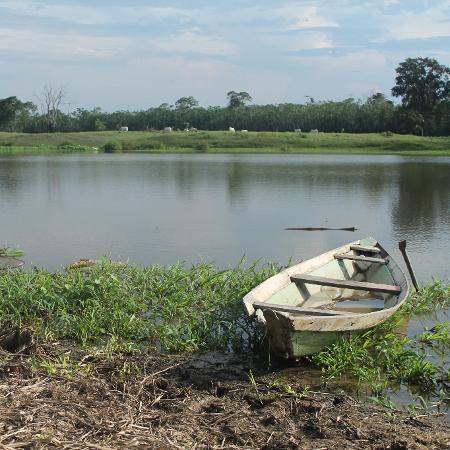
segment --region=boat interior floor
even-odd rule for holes
[[[328,309],[360,313],[364,313],[368,312],[377,311],[385,308],[385,301],[380,294],[379,298],[376,294],[362,291],[355,291],[353,296],[334,298],[323,291],[321,291],[313,295],[300,305],[303,307],[309,308]]]

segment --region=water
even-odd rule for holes
[[[103,255],[115,259],[127,259],[139,265],[155,263],[168,264],[181,260],[191,264],[207,259],[223,267],[236,265],[244,255],[248,260],[274,261],[285,265],[291,256],[295,262],[371,234],[401,263],[401,257],[396,245],[399,240],[407,239],[409,255],[420,281],[425,282],[433,278],[448,279],[450,247],[450,158],[378,156],[284,155],[126,155],[68,155],[21,157],[0,157],[0,246],[21,246],[29,264],[58,270],[80,258],[97,258]],[[444,311],[439,315],[409,322],[407,334],[413,336],[437,322],[450,319]],[[284,231],[285,227],[356,227],[359,231]]]
[[[220,266],[235,265],[241,257],[286,263],[291,256],[295,262],[358,238],[373,234],[398,259],[397,241],[408,239],[408,251],[419,278],[422,282],[432,277],[447,278],[450,249],[450,158],[377,156],[241,155],[93,155],[59,156],[0,157],[0,245],[20,246],[33,264],[56,270],[79,258],[96,258],[102,255],[120,259],[129,259],[137,264],[170,263],[180,260],[194,263],[203,260],[214,261]],[[283,231],[291,226],[334,227],[357,227],[358,232],[332,231]]]

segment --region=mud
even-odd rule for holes
[[[389,413],[381,407],[359,402],[348,395],[319,392],[302,392],[302,379],[286,388],[270,381],[274,374],[269,374],[250,357],[209,353],[193,357],[164,355],[144,352],[138,355],[115,356],[98,350],[89,352],[64,343],[50,345],[36,345],[31,354],[15,353],[0,350],[0,449],[25,448],[29,449],[46,448],[101,449],[120,448],[195,449],[444,449],[450,448],[450,426],[439,418]]]

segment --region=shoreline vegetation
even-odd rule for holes
[[[170,153],[191,154],[334,154],[350,154],[373,155],[379,154],[413,156],[450,156],[450,137],[436,137],[394,134],[389,132],[360,134],[342,133],[261,132],[196,131],[150,132],[130,131],[126,132],[105,131],[101,132],[41,133],[36,134],[24,133],[0,132],[0,156],[9,155],[57,154],[78,153],[143,153],[166,154]]]
[[[435,280],[412,296],[398,314],[377,328],[345,340],[285,370],[269,361],[263,331],[244,314],[241,299],[250,289],[282,268],[274,264],[243,266],[220,271],[212,264],[135,267],[128,264],[103,260],[93,263],[82,261],[54,274],[37,268],[31,271],[13,270],[0,272],[0,373],[4,403],[0,432],[3,445],[23,444],[31,439],[49,448],[74,445],[96,448],[152,445],[161,448],[190,448],[195,445],[255,448],[316,448],[334,445],[343,448],[366,448],[376,444],[380,448],[445,448],[450,438],[450,427],[444,422],[431,420],[442,416],[449,404],[449,370],[444,357],[450,346],[450,322],[443,322],[411,339],[406,338],[403,324],[411,318],[446,309],[450,304],[450,285]],[[411,393],[412,402],[400,409],[387,394],[404,385]],[[358,401],[341,388],[347,384],[366,401]],[[444,362],[428,357],[431,353],[442,357]],[[315,374],[309,381],[305,373]]]

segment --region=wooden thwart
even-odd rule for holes
[[[336,254],[334,257],[337,259],[342,260],[346,259],[349,260],[360,261],[374,263],[383,264],[387,264],[388,261],[386,259],[380,258],[369,257],[356,255],[346,254]]]
[[[376,292],[398,294],[402,291],[400,286],[381,284],[348,280],[341,280],[322,277],[303,274],[295,274],[290,277],[292,281],[310,284],[342,288],[346,288],[358,290],[364,290]]]
[[[369,253],[380,253],[381,251],[379,248],[375,247],[367,246],[355,245],[351,245],[350,248],[352,250]]]
[[[261,302],[253,302],[252,304],[255,309],[268,309],[276,311],[292,313],[305,314],[315,315],[328,316],[348,315],[351,313],[341,311],[331,310],[326,310],[314,308],[296,307],[296,306],[276,304]]]

